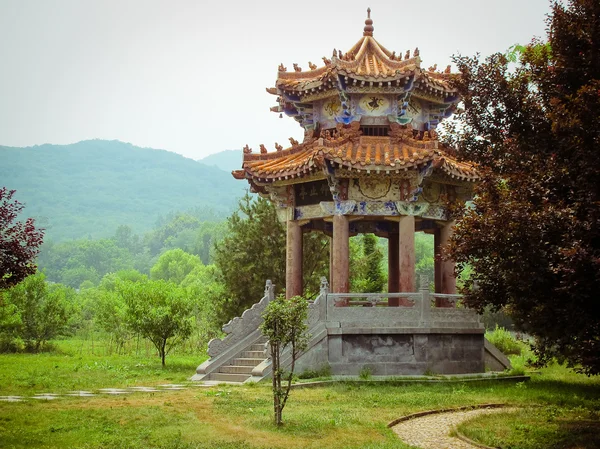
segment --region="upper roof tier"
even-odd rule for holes
[[[414,129],[427,130],[435,128],[439,121],[450,115],[459,99],[456,89],[450,86],[449,81],[454,75],[450,73],[450,66],[443,72],[436,71],[436,65],[426,70],[422,69],[418,48],[412,52],[408,51],[402,56],[383,47],[373,36],[373,23],[369,16],[365,22],[363,37],[345,53],[334,49],[331,59],[323,57],[324,66],[319,67],[309,61],[309,70],[303,70],[298,64],[294,64],[294,71],[288,71],[284,65],[280,64],[275,87],[266,90],[277,97],[277,105],[270,110],[294,117],[306,131],[317,127],[332,128],[337,123],[347,124],[370,116],[379,117],[385,116],[400,124],[411,124]],[[368,105],[371,98],[363,99],[367,106],[362,108],[360,94],[374,94],[378,96]]]
[[[277,96],[278,105],[271,110],[294,117],[305,129],[303,143],[290,138],[292,146],[286,149],[276,143],[276,152],[269,152],[264,145],[260,145],[260,153],[254,153],[246,144],[243,157],[242,169],[232,172],[235,178],[248,180],[254,191],[263,191],[265,185],[304,182],[301,178],[323,177],[333,169],[340,176],[351,176],[355,173],[391,174],[409,170],[425,171],[463,182],[475,182],[480,178],[476,170],[471,164],[458,161],[438,141],[434,129],[441,120],[450,115],[460,98],[450,82],[452,76],[449,66],[443,74],[433,68],[422,70],[418,49],[401,57],[383,47],[373,37],[373,24],[369,12],[362,38],[345,54],[335,50],[332,59],[323,58],[325,65],[320,68],[309,62],[310,70],[304,72],[296,63],[291,73],[281,64],[275,87],[266,90]]]

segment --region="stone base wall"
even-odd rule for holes
[[[358,375],[366,370],[373,375],[391,376],[400,375],[445,374],[481,373],[485,371],[484,360],[484,333],[446,333],[438,334],[416,333],[375,333],[371,334],[329,334],[299,359],[297,367],[299,373],[305,370],[314,370],[329,364],[333,375]]]

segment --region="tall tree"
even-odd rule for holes
[[[383,253],[378,244],[378,238],[373,234],[361,234],[352,241],[350,268],[351,276],[351,290],[354,292],[374,293],[382,291],[386,282],[386,277],[383,271],[382,263],[383,261]]]
[[[214,260],[227,290],[227,299],[221,303],[221,319],[225,321],[239,314],[263,297],[264,282],[269,279],[280,289],[285,287],[286,230],[278,220],[275,206],[266,199],[247,194],[240,201],[238,210],[227,219],[227,235],[215,245]],[[327,274],[329,263],[329,248],[328,239],[320,233],[314,232],[304,234],[303,268],[304,276],[304,290],[309,297],[312,292],[318,292],[319,284],[319,277]]]
[[[239,210],[235,212],[228,218],[227,223],[228,232],[225,238],[215,246],[215,263],[220,271],[228,292],[228,299],[221,304],[221,313],[223,321],[238,315],[244,310],[262,298],[265,279],[271,279],[273,283],[280,288],[285,285],[285,230],[277,218],[276,211],[269,201],[260,197],[255,198],[247,194],[239,201]]]
[[[34,274],[37,268],[35,262],[36,257],[43,240],[44,230],[36,229],[33,218],[27,218],[25,222],[16,221],[18,216],[24,207],[19,201],[12,199],[15,191],[2,187],[0,191],[0,289],[8,288],[17,284],[30,275]]]
[[[474,271],[464,287],[467,304],[481,310],[488,304],[497,309],[506,305],[518,327],[536,336],[536,351],[542,364],[554,356],[565,359],[573,366],[589,374],[600,374],[600,309],[597,305],[600,280],[600,4],[597,0],[571,0],[567,2],[554,2],[548,24],[548,43],[535,41],[524,49],[515,68],[510,66],[506,56],[497,53],[485,59],[462,57],[454,58],[462,75],[455,83],[463,97],[464,109],[458,114],[459,122],[448,134],[449,143],[456,147],[459,156],[479,164],[482,179],[477,188],[473,206],[460,212],[451,246],[451,257],[457,261],[458,272],[470,263]]]

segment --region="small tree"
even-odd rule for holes
[[[4,297],[5,303],[3,307],[11,308],[14,314],[11,326],[15,336],[22,339],[27,350],[35,352],[41,350],[48,341],[58,336],[68,333],[69,325],[69,319],[75,311],[73,307],[75,292],[69,288],[59,284],[47,285],[44,274],[40,273],[28,277],[22,282],[5,292]]]
[[[35,258],[39,252],[39,248],[42,244],[44,231],[35,228],[33,218],[28,218],[24,223],[15,221],[23,206],[19,201],[11,200],[16,190],[9,190],[3,186],[0,190],[0,289],[5,289],[15,285],[36,272]]]
[[[269,340],[272,365],[272,381],[274,412],[274,421],[277,426],[282,425],[282,413],[288,399],[296,360],[300,353],[306,348],[308,341],[307,325],[308,301],[298,295],[287,301],[281,294],[268,304],[263,315],[264,320],[260,327],[262,332]],[[284,350],[290,346],[291,365],[289,371],[284,373],[281,360]],[[287,386],[282,387],[282,379],[287,382]]]
[[[191,335],[193,327],[193,309],[192,304],[186,294],[185,290],[171,283],[160,280],[137,283],[127,282],[118,283],[117,290],[126,303],[126,321],[132,330],[149,339],[158,351],[163,367],[165,366],[165,357],[172,348],[186,339]]]

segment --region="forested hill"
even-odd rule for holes
[[[22,218],[33,216],[46,228],[47,239],[57,241],[80,238],[98,238],[112,236],[119,225],[128,225],[137,233],[148,231],[156,224],[158,218],[172,212],[194,210],[208,220],[223,219],[233,211],[247,184],[233,179],[230,173],[168,151],[142,148],[118,141],[90,140],[68,145],[44,145],[22,148],[0,146],[0,185],[17,191],[15,198],[26,205]]]
[[[228,172],[235,170],[240,169],[242,165],[243,153],[241,149],[236,150],[226,150],[206,156],[198,161],[207,165],[214,166],[219,168]]]

